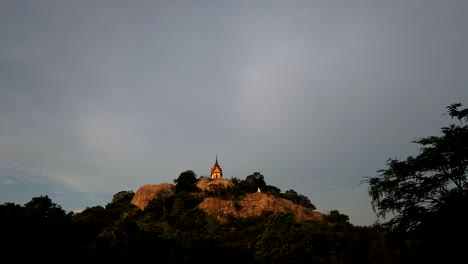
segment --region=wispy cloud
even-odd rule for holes
[[[17,184],[18,182],[14,180],[10,179],[2,179],[2,183],[6,185]]]

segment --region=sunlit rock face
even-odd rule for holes
[[[148,184],[141,187],[138,190],[135,194],[131,202],[133,204],[140,208],[141,210],[145,210],[144,209],[152,199],[159,195],[174,195],[175,193],[175,186],[174,184],[166,183],[162,183],[160,184],[156,184],[154,185]]]
[[[195,194],[205,198],[198,206],[198,207],[207,213],[215,215],[221,222],[232,217],[239,218],[243,218],[251,216],[260,216],[264,211],[274,213],[285,212],[289,212],[293,213],[298,221],[303,220],[319,220],[323,219],[323,214],[309,209],[286,199],[278,197],[272,194],[258,192],[247,194],[238,199],[224,199],[213,197],[208,197],[205,192],[215,191],[220,188],[227,188],[235,185],[229,180],[225,179],[201,179],[197,182],[197,186],[203,192]],[[170,196],[175,195],[175,185],[168,183],[162,183],[153,185],[149,184],[142,186],[135,194],[131,202],[143,211],[151,200],[158,196]]]
[[[259,216],[263,211],[267,211],[275,213],[282,212],[290,212],[294,214],[297,220],[301,220],[305,219],[312,220],[319,220],[323,219],[323,215],[320,213],[296,204],[291,201],[269,194],[258,192],[245,195],[241,200],[228,200],[211,197],[206,198],[200,203],[199,208],[210,214],[215,214],[220,221],[227,219],[229,216],[245,218],[251,216]]]
[[[208,191],[213,190],[214,186],[221,186],[226,188],[234,186],[234,185],[230,180],[226,179],[218,179],[214,180],[206,179],[202,179],[197,182],[196,186],[202,190],[203,191]]]

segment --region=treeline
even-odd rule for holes
[[[133,191],[122,191],[114,195],[112,201],[104,206],[89,207],[78,213],[67,213],[47,196],[36,197],[22,206],[11,202],[0,205],[0,222],[2,239],[5,243],[2,247],[3,257],[11,256],[18,260],[31,258],[50,261],[89,260],[117,261],[148,260],[158,263],[354,263],[410,263],[419,253],[404,240],[395,240],[395,235],[377,226],[355,226],[350,223],[349,217],[334,210],[325,215],[323,220],[311,220],[297,221],[293,214],[265,212],[258,217],[232,218],[222,222],[196,207],[205,197],[194,187],[198,180],[192,171],[185,171],[174,181],[176,188],[175,195],[160,195],[154,198],[145,209],[141,210],[130,202],[135,194]],[[308,199],[292,190],[283,193],[276,187],[266,185],[263,176],[259,173],[255,173],[242,180],[233,178],[234,186],[230,188],[221,188],[221,193],[208,192],[203,195],[220,195],[224,197],[240,197],[261,187],[265,191],[305,203],[314,208]]]

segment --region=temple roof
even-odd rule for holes
[[[216,154],[216,158],[214,166],[211,168],[211,173],[216,172],[214,171],[219,171],[222,175],[222,168],[219,166],[217,158],[217,156]]]

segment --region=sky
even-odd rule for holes
[[[11,202],[23,205],[35,197],[46,195],[68,212],[111,203],[113,195],[121,191],[135,191],[145,184],[171,183],[184,171],[193,170],[197,176],[208,176],[217,156],[225,178],[235,177],[241,179],[258,171],[264,176],[266,183],[278,187],[283,192],[291,189],[309,198],[319,212],[328,213],[332,210],[348,215],[353,225],[372,225],[376,220],[363,178],[377,175],[377,171],[385,168],[388,158],[402,159],[419,153],[419,145],[412,143],[414,139],[440,134],[440,128],[454,121],[446,115],[446,107],[454,102],[468,106],[468,1],[399,0],[389,1],[241,0],[131,1],[109,0],[2,0],[0,4],[0,204]]]

